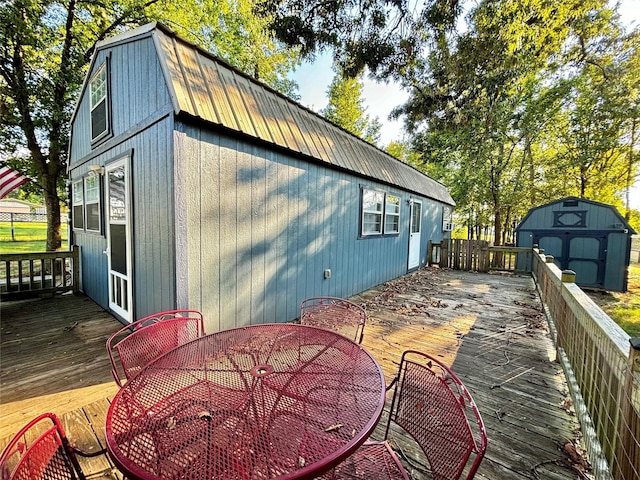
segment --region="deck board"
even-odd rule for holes
[[[472,273],[433,268],[425,268],[369,290],[349,299],[364,306],[369,316],[363,344],[381,364],[388,384],[394,376],[402,351],[416,349],[438,356],[451,366],[469,388],[485,420],[489,439],[489,448],[476,478],[516,480],[538,478],[557,480],[587,478],[579,474],[562,449],[567,441],[579,445],[580,435],[577,421],[571,410],[566,382],[555,355],[532,279],[526,276]],[[71,439],[86,448],[100,448],[104,443],[104,423],[109,402],[117,390],[111,376],[105,346],[106,338],[121,326],[114,318],[85,296],[62,295],[52,299],[3,302],[1,321],[0,407],[3,421],[0,427],[0,447],[7,443],[9,436],[35,415],[48,410],[63,417]],[[421,455],[406,437],[392,433],[392,440],[409,459],[408,468],[416,479],[428,478]],[[118,476],[105,455],[90,463],[88,474],[98,476]],[[372,437],[380,439],[387,418],[384,414]]]

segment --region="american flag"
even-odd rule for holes
[[[9,168],[4,166],[0,166],[0,199],[4,198],[7,195],[13,190],[18,187],[30,180],[28,178],[23,176],[17,172]]]

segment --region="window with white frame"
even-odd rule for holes
[[[84,229],[84,205],[83,180],[78,180],[73,182],[72,187],[72,196],[73,200],[72,204],[73,224],[74,229]]]
[[[102,137],[108,133],[109,120],[108,103],[107,66],[105,62],[98,70],[91,80],[89,85],[91,117],[91,140],[93,141]]]
[[[400,203],[400,198],[397,196],[389,194],[385,194],[385,214],[384,233],[386,234],[399,233]]]
[[[363,236],[376,235],[381,235],[383,226],[382,225],[384,194],[383,192],[364,188],[362,190],[362,221],[361,232]]]
[[[361,236],[365,237],[372,236],[379,236],[387,234],[398,234],[400,222],[400,197],[381,191],[362,187],[361,203],[362,207],[361,218]]]
[[[100,209],[100,176],[94,173],[85,177],[85,202],[86,224],[86,230],[89,231],[99,232],[101,224]]]
[[[443,226],[443,232],[449,232],[453,230],[454,226],[452,222],[452,207],[448,206],[443,206],[442,208]]]

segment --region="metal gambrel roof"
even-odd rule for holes
[[[455,203],[446,187],[423,173],[321,117],[317,114],[234,68],[200,48],[179,37],[161,24],[152,23],[100,43],[96,49],[139,35],[152,35],[164,71],[176,114],[184,113],[310,157],[339,168],[392,185],[451,205]]]

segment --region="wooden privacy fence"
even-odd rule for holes
[[[565,372],[572,395],[576,412],[581,423],[585,441],[594,471],[596,479],[640,480],[640,339],[632,339],[575,284],[575,273],[571,271],[561,272],[553,262],[553,257],[544,255],[542,250],[534,249],[533,274],[546,311],[556,348],[557,357]]]
[[[445,239],[438,243],[428,242],[428,263],[458,270],[488,272],[492,270],[521,272],[526,273],[531,272],[533,253],[532,249],[527,247],[493,246],[487,241],[479,240]]]
[[[79,247],[74,245],[71,251],[27,253],[0,254],[0,263],[2,269],[0,273],[0,295],[1,299],[23,297],[49,293],[61,293],[71,291],[79,293]]]

